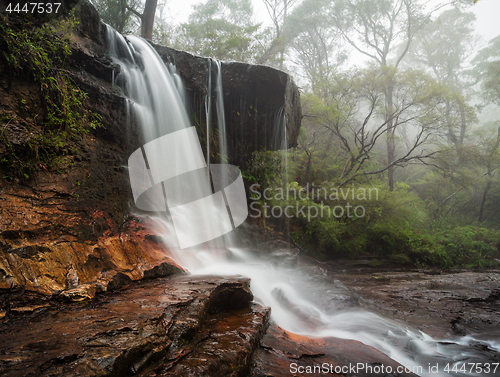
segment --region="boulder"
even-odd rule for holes
[[[34,314],[16,315],[16,320],[0,324],[0,373],[5,377],[13,377],[30,375],[43,376],[123,376],[130,375],[153,376],[193,376],[218,377],[228,375],[245,376],[251,366],[251,357],[267,327],[269,319],[269,309],[251,303],[253,297],[249,290],[249,280],[241,278],[198,277],[178,277],[133,283],[128,289],[96,298],[93,303],[75,303],[70,306],[52,304],[51,308]]]

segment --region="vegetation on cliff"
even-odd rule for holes
[[[0,153],[0,165],[4,178],[12,179],[16,177],[25,180],[29,179],[34,171],[51,169],[60,170],[64,164],[64,156],[78,153],[78,142],[91,130],[102,126],[100,115],[90,110],[87,104],[87,94],[76,85],[66,67],[67,61],[71,56],[71,31],[77,23],[73,17],[38,25],[30,23],[37,20],[26,19],[22,22],[16,22],[2,16],[0,44],[2,48],[1,63],[4,72],[9,71],[12,77],[5,77],[7,89],[17,85],[22,89],[13,91],[0,111],[3,128],[1,135],[3,147]]]

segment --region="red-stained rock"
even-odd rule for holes
[[[6,289],[14,287],[21,287],[48,295],[64,292],[60,295],[63,300],[76,301],[92,298],[96,292],[117,289],[125,283],[135,280],[185,273],[168,255],[168,250],[164,244],[156,242],[148,237],[151,233],[146,230],[147,223],[132,222],[124,231],[114,236],[102,237],[95,243],[57,240],[36,244],[30,239],[0,240],[4,244],[3,252],[0,252],[0,288]]]
[[[257,345],[267,325],[269,310],[249,304],[253,298],[249,290],[248,279],[209,277],[185,277],[168,278],[132,283],[127,290],[99,296],[91,303],[75,304],[54,309],[0,324],[0,375],[5,377],[26,376],[122,376],[135,374],[153,376],[156,369],[163,369],[169,365],[175,369],[177,365],[192,375],[200,368],[207,372],[200,375],[219,377],[228,374],[217,374],[222,370],[233,370],[237,366],[249,365],[252,352]],[[213,367],[203,369],[203,357],[212,359]]]
[[[131,280],[165,275],[181,271],[169,258],[165,245],[156,244],[141,234],[141,226],[133,228],[130,214],[134,209],[131,189],[126,168],[129,155],[142,145],[140,131],[128,112],[127,100],[113,83],[121,68],[112,63],[106,50],[105,27],[91,3],[83,0],[75,10],[79,25],[69,36],[71,53],[61,68],[87,97],[81,107],[100,116],[103,127],[86,127],[86,131],[62,141],[49,157],[33,158],[38,153],[31,146],[37,139],[52,138],[46,131],[47,115],[44,110],[40,85],[28,76],[16,73],[5,59],[0,57],[0,116],[4,141],[0,146],[0,290],[21,287],[51,295],[66,290],[62,297],[68,300],[81,300],[105,289],[115,289]],[[295,146],[301,119],[299,92],[289,75],[272,68],[238,63],[222,63],[222,69],[225,92],[228,146],[231,163],[245,165],[254,150],[282,148],[273,135],[285,134],[283,127],[274,121],[277,114],[283,113],[286,119],[288,146]],[[207,79],[212,60],[154,45],[166,62],[175,61],[186,87],[193,111],[200,136],[206,131],[205,115],[197,104],[208,94]],[[19,17],[0,15],[7,29],[23,30]],[[30,168],[23,173],[16,168],[18,160],[29,163]]]
[[[358,341],[335,338],[325,338],[313,339],[288,332],[275,325],[271,325],[259,348],[256,350],[250,376],[257,377],[282,376],[355,376],[359,377],[368,376],[383,376],[416,377],[416,374],[402,372],[397,374],[397,368],[402,366],[381,352]],[[392,373],[388,373],[389,367]]]

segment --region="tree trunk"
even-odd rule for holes
[[[478,221],[480,224],[483,220],[484,212],[485,202],[486,204],[487,195],[490,189],[491,185],[491,177],[489,177],[489,179],[484,190],[480,207],[480,209]]]
[[[392,79],[391,77],[387,91],[386,97],[387,105],[387,115],[386,113],[387,121],[387,163],[390,165],[387,171],[388,171],[388,186],[390,191],[394,191],[394,166],[390,164],[392,164],[395,160],[395,128],[393,116],[393,86]]]
[[[284,68],[284,60],[285,48],[285,44],[282,42],[284,41],[280,41],[281,44],[280,59],[279,67],[282,71]],[[288,6],[288,0],[283,0],[284,5],[283,20],[283,26],[285,23],[287,18]],[[278,33],[277,36],[278,39],[280,37],[280,33]]]
[[[146,0],[145,4],[144,11],[141,17],[141,37],[145,39],[152,40],[154,22],[155,14],[158,0]]]
[[[480,224],[483,220],[485,203],[486,203],[487,195],[490,189],[492,181],[493,176],[492,171],[493,170],[491,165],[493,157],[496,151],[500,146],[500,126],[497,131],[497,138],[495,143],[487,160],[487,169],[488,181],[484,191],[480,207],[479,219],[478,220]]]
[[[127,7],[126,0],[120,0],[120,15],[119,20],[116,25],[116,28],[119,33],[124,33],[126,21],[126,15]]]

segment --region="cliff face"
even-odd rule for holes
[[[270,67],[234,62],[221,62],[221,71],[225,113],[229,160],[232,163],[244,168],[251,157],[252,152],[262,150],[274,150],[292,147],[296,146],[298,133],[302,117],[299,92],[297,87],[288,74]],[[195,56],[188,53],[157,45],[153,45],[164,61],[175,64],[178,72],[183,79],[190,100],[193,117],[202,121],[198,131],[200,135],[205,136],[205,120],[204,99],[208,92],[208,83],[209,71],[212,78],[212,88],[216,79],[215,74],[215,64],[208,59]],[[211,127],[216,130],[218,125],[212,121]],[[212,102],[215,103],[215,95],[212,89]],[[282,123],[282,116],[287,121]]]
[[[44,87],[31,76],[15,73],[5,55],[0,57],[0,140],[0,288],[6,289],[22,287],[45,294],[59,294],[66,299],[76,301],[91,297],[97,292],[113,289],[131,280],[183,272],[169,257],[165,245],[157,242],[148,219],[131,216],[133,204],[126,166],[129,155],[142,144],[137,129],[128,119],[124,97],[111,83],[120,68],[110,62],[106,52],[105,29],[91,3],[81,2],[76,9],[79,22],[68,43],[71,53],[57,70],[75,84],[75,90],[87,93],[84,106],[90,113],[99,115],[102,127],[87,127],[86,131],[67,137],[64,143],[57,140],[59,129],[53,129],[49,135],[43,128],[49,116],[43,105]],[[230,162],[244,167],[254,150],[277,148],[277,136],[286,135],[288,146],[295,145],[301,117],[298,91],[288,75],[272,68],[238,63],[222,63],[222,71]],[[210,60],[160,46],[154,46],[165,61],[175,63],[186,86],[193,119],[198,119],[197,128],[202,138],[206,128],[202,104],[208,92],[208,79]],[[281,108],[287,120],[286,132],[274,121]],[[19,28],[18,20],[3,18],[3,28]],[[2,51],[8,51],[7,44],[2,40]],[[43,151],[40,140],[46,143]],[[45,160],[38,157],[45,152]]]

